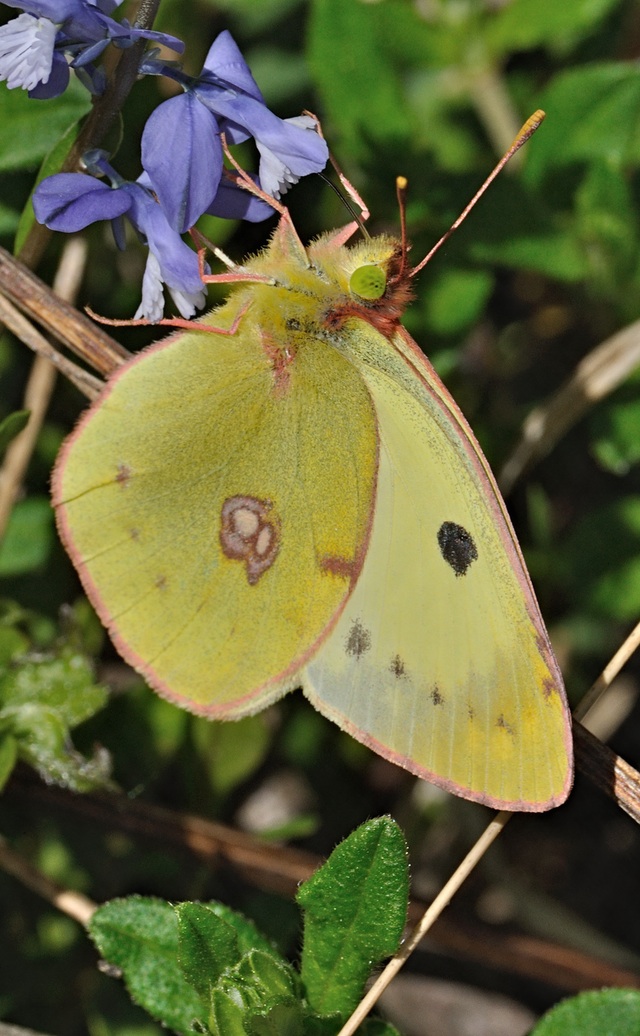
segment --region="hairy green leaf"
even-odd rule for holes
[[[633,989],[616,989],[591,990],[556,1005],[536,1026],[530,1036],[636,1036],[640,1031],[640,991]]]
[[[99,951],[106,960],[122,970],[124,981],[133,1000],[148,1011],[154,1018],[183,1036],[192,1036],[194,1019],[205,1027],[208,1012],[199,995],[184,975],[178,961],[179,941],[178,918],[174,909],[169,903],[146,897],[133,896],[128,898],[112,900],[99,908],[90,921],[89,932]]]
[[[399,827],[387,816],[364,823],[337,847],[323,866],[300,888],[297,898],[304,911],[304,935],[301,972],[309,1005],[319,1014],[348,1014],[356,1005],[373,966],[397,950],[406,919],[408,892],[408,876],[405,841]]]

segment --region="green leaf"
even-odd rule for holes
[[[251,950],[233,967],[224,972],[212,990],[210,1028],[218,1036],[225,1036],[237,1032],[245,1036],[263,1036],[279,1030],[272,1028],[276,1023],[282,1026],[281,1031],[289,1036],[297,1036],[302,1033],[302,1003],[298,977],[292,968],[284,961],[277,958],[273,951],[266,953],[260,950]]]
[[[637,396],[637,384],[621,390],[610,402],[608,406],[600,406],[589,421],[593,432],[592,450],[601,465],[613,473],[620,476],[628,474],[631,469],[640,462],[640,407]]]
[[[273,950],[268,953],[261,950],[249,950],[233,968],[227,970],[218,982],[218,987],[233,994],[248,1008],[261,1009],[271,1003],[297,1003],[300,992],[298,977],[291,966],[277,956]]]
[[[392,1025],[382,1019],[371,1018],[366,1020],[361,1030],[361,1036],[400,1036],[399,1031]]]
[[[18,743],[13,735],[0,733],[0,792],[4,787],[12,772],[18,758]]]
[[[14,665],[11,669],[0,675],[0,708],[17,710],[24,705],[37,705],[58,711],[67,726],[73,728],[93,715],[104,706],[106,699],[106,690],[94,682],[93,670],[85,657],[69,648],[63,648],[56,657],[26,657],[20,665]]]
[[[554,50],[567,49],[586,35],[618,4],[619,0],[568,0],[560,3],[556,0],[514,0],[498,10],[494,18],[489,22],[485,38],[486,44],[497,54],[510,54],[514,50],[525,50],[548,45]]]
[[[243,1005],[237,1002],[235,998],[221,989],[214,989],[212,992],[208,1031],[215,1036],[247,1036],[244,1024],[245,1010]]]
[[[93,758],[85,758],[73,749],[69,731],[101,708],[106,700],[106,690],[95,684],[92,670],[85,657],[67,648],[62,648],[57,656],[32,658],[14,655],[10,666],[0,670],[0,726],[15,738],[19,757],[37,770],[44,779],[78,791],[91,790],[109,783],[109,755],[97,748]],[[7,631],[3,629],[0,642],[5,639]]]
[[[541,1019],[532,1032],[531,1036],[636,1036],[640,1031],[640,991],[633,989],[623,989],[618,988],[587,991],[557,1005]]]
[[[19,410],[10,414],[0,422],[0,455],[2,455],[11,441],[22,431],[28,422],[30,414],[29,410]]]
[[[553,232],[546,235],[530,235],[514,233],[510,240],[505,241],[496,248],[483,243],[474,244],[470,251],[470,255],[479,262],[494,261],[515,269],[523,269],[538,273],[551,278],[573,283],[585,278],[588,273],[588,265],[580,242],[564,231]]]
[[[33,496],[15,504],[12,511],[4,538],[0,544],[0,577],[11,577],[31,572],[45,565],[54,541],[54,528],[53,513],[50,502],[47,497]]]
[[[234,929],[238,942],[239,954],[243,955],[254,949],[258,949],[270,954],[274,954],[274,945],[256,927],[254,923],[242,914],[217,901],[211,901],[206,904],[207,909]]]
[[[185,1036],[193,1036],[193,1023],[195,1019],[205,1027],[208,1013],[197,993],[184,976],[178,960],[179,940],[178,916],[170,904],[156,899],[133,896],[126,899],[113,900],[98,909],[89,922],[89,932],[99,951],[105,959],[122,970],[124,982],[133,1000],[164,1025]],[[229,1030],[224,1036],[233,1036],[233,1030]]]
[[[86,114],[91,108],[91,98],[87,91],[74,79],[62,96],[48,100],[31,100],[25,91],[19,89],[11,90],[4,88],[0,91],[0,172],[36,168],[58,139],[68,128],[70,124]]]
[[[330,1016],[320,1017],[314,1014],[306,1016],[304,1020],[304,1036],[336,1036],[345,1021],[344,1016],[336,1014]],[[367,1018],[358,1029],[358,1036],[402,1036],[394,1026],[380,1018]]]
[[[473,235],[467,247],[468,254],[475,264],[498,263],[515,268],[537,271],[547,276],[572,282],[582,279],[589,273],[589,265],[584,253],[584,245],[572,228],[567,229],[549,209],[547,202],[517,181],[507,183],[497,181],[474,213]]]
[[[587,515],[576,527],[562,545],[562,552],[558,560],[558,567],[564,574],[563,581],[582,608],[586,606],[597,614],[621,620],[635,620],[640,610],[640,495],[620,499]]]
[[[217,0],[216,5],[217,10],[227,10],[232,12],[233,18],[241,27],[243,34],[250,36],[256,36],[265,33],[288,15],[300,0],[263,0],[258,4],[253,0]],[[175,21],[172,23],[164,22],[167,27],[166,31],[176,31]],[[257,81],[262,85],[261,80],[256,76]]]
[[[349,147],[356,152],[366,152],[364,141],[386,140],[406,135],[410,129],[398,75],[392,63],[377,5],[365,4],[355,0],[315,0],[311,7],[308,25],[308,59],[325,109],[333,126],[332,147],[339,149],[341,137],[349,141]]]
[[[0,625],[0,672],[11,662],[21,656],[25,655],[29,648],[30,644],[28,637],[14,626],[4,626]]]
[[[637,164],[640,159],[640,71],[635,63],[616,62],[581,66],[557,75],[539,102],[548,115],[527,157],[524,173],[526,182],[539,184],[548,173],[570,163],[595,159],[612,160],[622,164]]]
[[[60,171],[69,153],[79,134],[84,113],[77,117],[66,127],[44,158],[41,165],[27,201],[20,216],[14,243],[14,254],[19,256],[25,240],[31,228],[36,221],[32,203],[33,193],[40,182],[47,177]]]
[[[256,1014],[249,1016],[246,1022],[247,1036],[303,1036],[303,1015],[301,1006],[298,1002],[289,1004],[276,1004],[263,1014]]]
[[[577,231],[582,241],[590,265],[590,278],[593,286],[601,296],[614,299],[620,294],[624,297],[628,288],[629,279],[635,277],[637,257],[638,223],[635,207],[626,176],[617,161],[611,159],[607,161],[598,159],[591,163],[576,194]]]
[[[227,795],[234,787],[252,774],[263,761],[270,744],[271,736],[264,715],[256,715],[231,723],[212,723],[204,719],[194,724],[193,729],[194,738],[203,764],[207,769],[213,789],[220,795]]]
[[[87,759],[69,747],[67,727],[57,713],[39,707],[25,705],[11,717],[11,731],[15,735],[21,758],[35,768],[45,781],[54,783],[78,792],[91,790],[108,782],[108,756],[98,752],[94,758]]]
[[[25,655],[31,646],[35,651],[52,650],[59,642],[59,632],[52,620],[48,617],[23,607],[15,601],[7,598],[0,598],[0,631],[12,631],[19,634],[23,648],[19,653]],[[3,652],[0,648],[0,665],[4,664]],[[17,657],[14,649],[9,657]],[[15,650],[18,641],[12,641]]]
[[[430,282],[429,290],[424,297],[422,309],[429,328],[440,335],[456,335],[461,333],[477,320],[483,311],[493,288],[493,278],[488,271],[450,268],[436,274]]]
[[[14,209],[0,200],[0,236],[9,238],[15,232],[19,222],[19,215],[15,208]]]
[[[387,816],[364,823],[336,848],[326,863],[300,888],[297,898],[304,911],[304,935],[301,972],[309,1005],[318,1014],[349,1014],[357,1004],[372,967],[397,950],[406,919],[408,895],[408,873],[404,838],[397,824]]]
[[[232,926],[220,917],[205,904],[197,903],[184,903],[175,907],[178,920],[178,932],[179,940],[178,957],[183,974],[205,1002],[209,1001],[211,986],[217,981],[224,969],[232,966],[237,963],[241,956],[239,948],[237,934]]]

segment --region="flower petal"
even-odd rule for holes
[[[142,282],[142,296],[141,301],[134,315],[134,320],[143,319],[155,322],[162,319],[164,307],[163,282],[158,260],[154,253],[150,251],[148,255]]]
[[[198,102],[194,94],[189,92],[161,103],[148,119],[142,136],[142,164],[170,224],[179,234],[192,227],[211,202],[217,190],[222,170],[222,150],[215,116]]]
[[[128,213],[128,217],[137,229],[146,239],[150,249],[154,252],[160,265],[162,278],[168,286],[187,293],[196,294],[203,290],[197,255],[180,237],[178,233],[171,227],[161,207],[143,186],[136,183],[125,183],[121,189],[131,200],[131,207]]]
[[[315,128],[316,122],[307,115],[285,120],[278,120],[281,124],[279,128],[271,127],[256,137],[256,143],[261,157],[259,169],[259,178],[265,192],[278,198],[303,176],[323,170],[328,158],[328,148],[325,141],[320,137]]]
[[[51,72],[57,28],[53,22],[45,18],[38,18],[26,13],[0,27],[0,80],[6,80],[8,89],[20,88],[32,91],[39,83],[47,83]]]
[[[210,73],[218,80],[237,88],[263,104],[265,103],[262,94],[249,69],[235,41],[226,29],[217,36],[210,48],[203,66],[203,77],[206,78],[206,73]]]
[[[223,169],[223,152],[215,117],[201,105],[191,91],[165,101],[149,117],[142,136],[142,165],[172,227],[180,234],[193,226],[207,208],[217,189]]]
[[[70,77],[70,70],[64,55],[54,50],[50,75],[47,82],[39,83],[36,87],[29,91],[29,97],[35,99],[48,99],[59,96],[64,92],[68,85]]]
[[[18,8],[31,15],[38,18],[46,18],[59,24],[81,11],[86,4],[86,0],[3,0],[4,5],[14,8]]]
[[[128,211],[131,205],[131,198],[123,191],[111,188],[108,184],[81,173],[60,173],[46,178],[37,187],[33,195],[33,205],[36,219],[51,229],[66,232],[76,232],[97,221],[114,218]]]
[[[262,157],[259,178],[264,190],[276,197],[302,176],[321,171],[328,161],[328,149],[326,143],[315,130],[315,120],[308,116],[285,120],[280,119],[262,104],[244,94],[229,90],[224,90],[205,82],[198,82],[194,87],[194,93],[219,119],[220,129],[226,133],[230,124],[239,126],[255,139]]]
[[[185,43],[178,38],[172,35],[154,30],[149,30],[133,28],[129,28],[129,37],[131,42],[144,38],[154,43],[163,45],[176,52],[182,54],[185,49]]]
[[[188,293],[172,288],[168,286],[169,293],[182,317],[185,319],[189,319],[194,316],[197,310],[205,307],[207,300],[207,294],[205,288],[196,293]]]
[[[246,220],[250,222],[259,222],[275,214],[272,206],[246,189],[240,186],[228,175],[223,174],[215,198],[206,211],[211,215],[229,219]],[[252,176],[252,180],[257,183],[259,178]]]

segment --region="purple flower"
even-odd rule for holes
[[[139,39],[144,38],[165,43],[176,50],[183,51],[183,44],[173,37],[152,31],[132,28],[125,19],[121,24],[108,16],[118,5],[119,0],[16,0],[6,0],[7,6],[19,8],[24,12],[0,28],[0,80],[6,80],[10,89],[20,87],[29,91],[31,97],[46,98],[57,96],[65,90],[69,80],[69,60],[72,67],[84,69],[83,82],[96,92],[103,88],[104,77],[92,64],[110,42],[121,48],[130,46]]]
[[[243,220],[251,222],[259,222],[273,215],[275,211],[270,204],[239,185],[239,176],[235,173],[225,168],[214,200],[206,210],[208,214],[228,219]],[[252,181],[257,185],[257,177],[249,174]]]
[[[36,218],[51,229],[67,232],[76,232],[94,222],[106,219],[111,220],[117,247],[124,247],[123,217],[127,217],[140,237],[149,246],[149,255],[143,281],[142,300],[134,318],[145,318],[152,322],[161,319],[163,310],[163,289],[166,285],[181,315],[187,319],[206,303],[206,292],[200,274],[197,255],[169,224],[160,206],[143,182],[124,182],[109,165],[100,151],[86,156],[88,168],[107,176],[111,183],[80,173],[60,173],[47,178],[38,185],[32,198]]]
[[[173,227],[180,232],[188,230],[215,201],[222,175],[223,155],[220,134],[224,132],[228,143],[235,144],[254,136],[261,156],[258,180],[265,191],[277,198],[302,176],[322,170],[328,158],[328,146],[315,130],[315,121],[309,117],[281,120],[269,110],[233,38],[226,30],[219,35],[210,48],[201,75],[195,78],[152,57],[142,62],[141,72],[168,76],[183,85],[184,93],[161,104],[146,123],[142,140],[142,162],[151,184]]]

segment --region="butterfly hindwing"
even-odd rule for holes
[[[227,717],[254,711],[299,683],[295,675],[348,593],[361,564],[369,528],[377,456],[375,419],[369,394],[356,369],[338,353],[312,342],[285,368],[273,359],[256,322],[245,316],[236,334],[187,333],[142,353],[115,376],[99,402],[90,409],[62,452],[54,480],[54,497],[62,537],[77,563],[84,586],[122,654],[163,694],[198,711]],[[216,320],[228,322],[241,307],[239,302],[231,315],[217,311]]]

